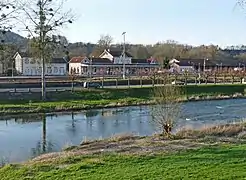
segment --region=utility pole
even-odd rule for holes
[[[40,14],[39,18],[40,24],[40,30],[39,34],[40,42],[40,58],[42,66],[41,83],[42,81],[42,100],[45,101],[46,99],[46,89],[45,72],[45,67],[44,50],[44,45],[45,41],[44,36],[45,38],[44,25],[45,17],[44,13],[43,4],[41,3],[39,3],[39,10]]]
[[[122,33],[123,37],[123,79],[125,79],[125,70],[126,72],[125,67],[125,50],[126,52],[125,45],[125,36],[126,32],[124,32]]]
[[[93,71],[92,66],[92,58],[94,58],[94,56],[91,56],[90,59],[90,83],[92,80],[92,69]]]

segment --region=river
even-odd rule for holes
[[[138,107],[126,107],[107,109],[94,110],[70,113],[66,113],[39,115],[38,114],[18,116],[19,117],[1,117],[0,124],[0,162],[19,162],[27,160],[43,153],[59,151],[66,146],[77,145],[85,139],[96,139],[109,137],[116,134],[129,133],[133,133],[137,135],[150,135],[156,132],[157,130],[151,122],[151,106],[140,106]],[[232,100],[204,101],[183,103],[182,109],[182,115],[177,124],[175,130],[185,127],[198,129],[205,126],[225,123],[242,121],[246,116],[245,106],[246,104],[246,99],[236,99]]]

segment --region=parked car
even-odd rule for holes
[[[84,82],[83,87],[86,88],[101,88],[102,87],[100,83],[94,82]]]
[[[174,81],[170,84],[175,85],[183,85],[186,84],[182,81]]]

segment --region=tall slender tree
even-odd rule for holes
[[[46,62],[50,60],[53,55],[52,53],[55,47],[62,42],[60,38],[61,36],[57,35],[59,30],[64,27],[64,25],[68,24],[73,22],[74,18],[70,10],[66,12],[63,11],[64,4],[64,0],[41,0],[35,1],[31,0],[28,7],[23,7],[22,10],[25,16],[24,20],[20,20],[25,27],[25,30],[28,31],[29,35],[32,39],[32,46],[35,50],[36,58],[40,61],[42,69],[42,73],[41,77],[42,81],[42,99],[46,101],[46,91],[45,70],[45,66]],[[66,48],[66,45],[63,46]]]

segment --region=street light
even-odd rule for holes
[[[125,79],[125,36],[126,32],[124,32],[122,33],[123,37],[123,79]]]
[[[206,68],[206,61],[208,61],[208,59],[204,58],[204,65],[203,63],[204,67],[203,71],[205,72]]]
[[[92,75],[92,60],[94,59],[91,59],[95,57],[93,56],[91,56],[90,59],[90,81],[91,83]]]

